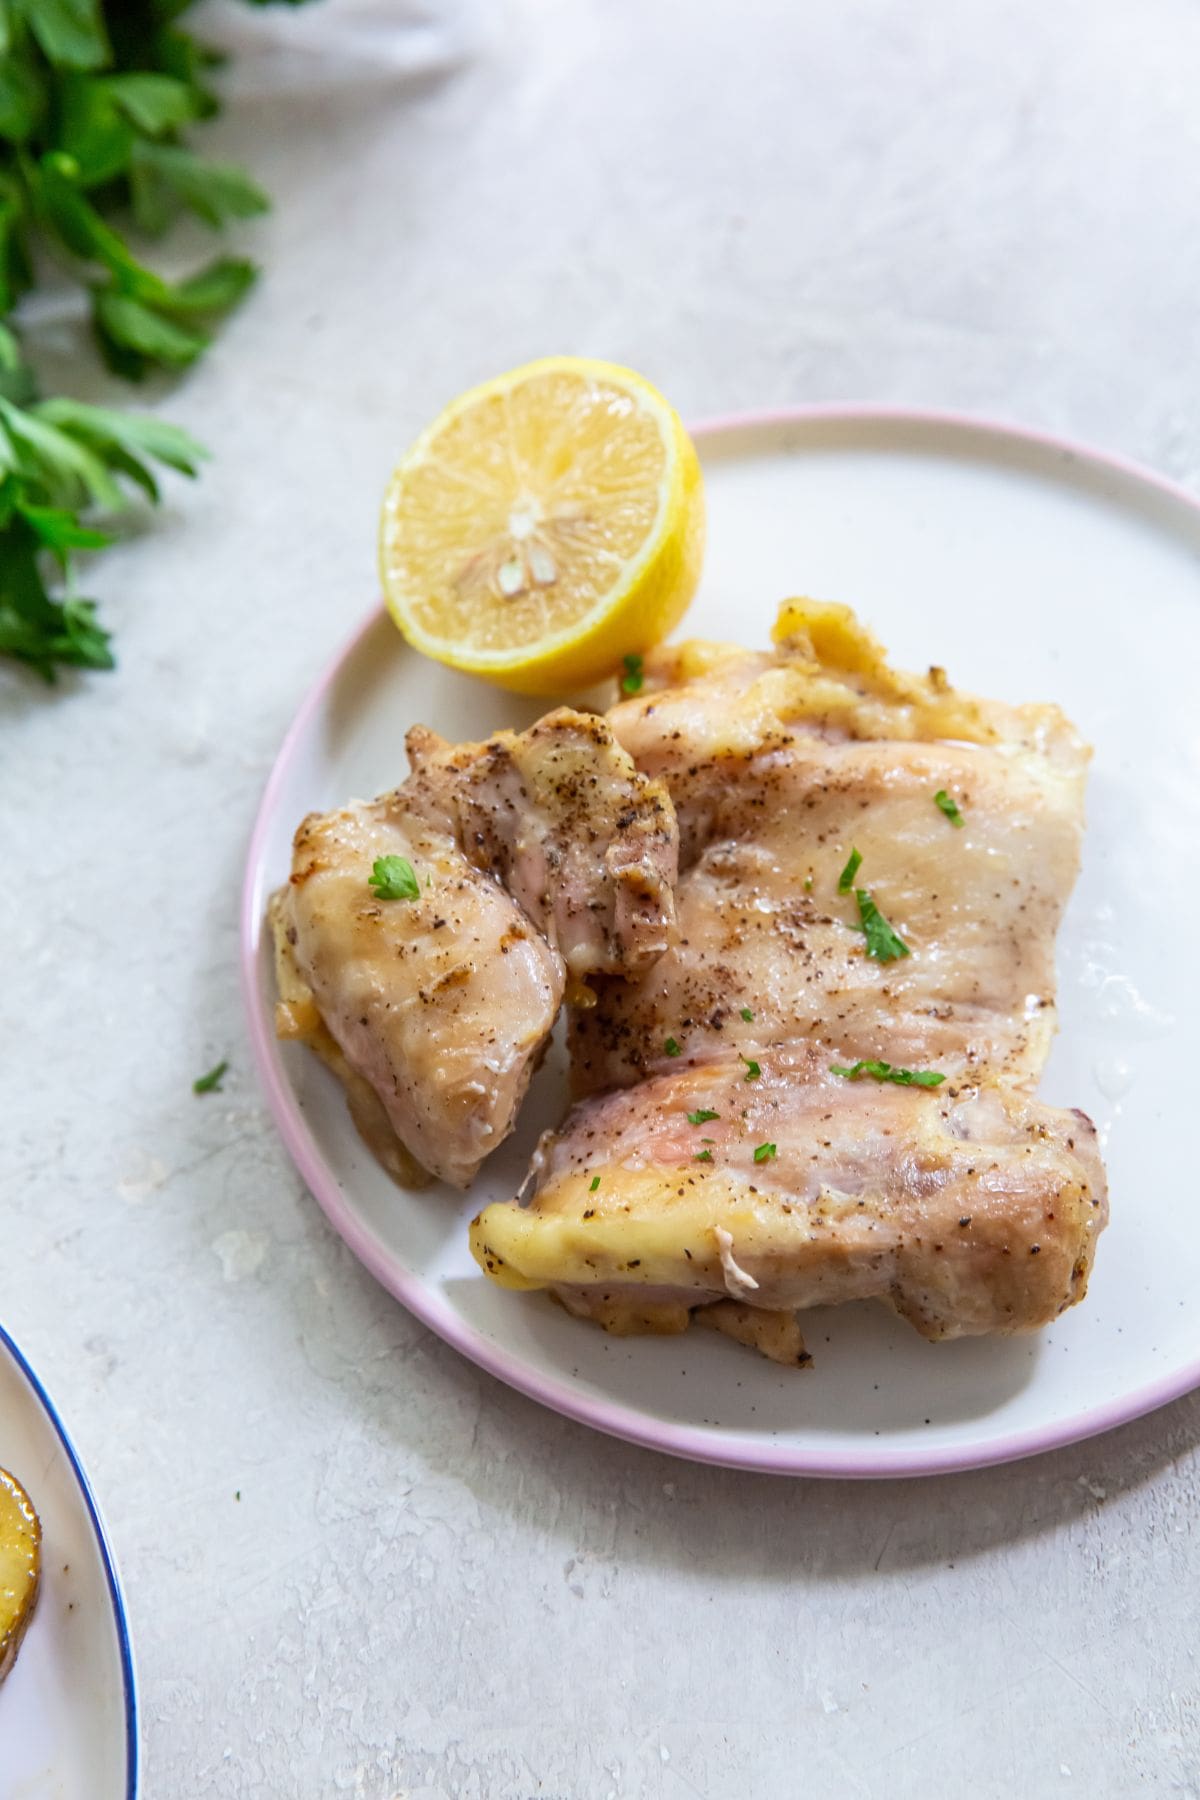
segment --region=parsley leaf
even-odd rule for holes
[[[198,1095],[221,1090],[222,1079],[228,1070],[229,1066],[228,1060],[223,1059],[216,1066],[193,1082],[193,1092]]]
[[[681,1048],[677,1041],[674,1037],[668,1037],[665,1042],[664,1047],[665,1052],[668,1057],[678,1057],[681,1053]]]
[[[412,865],[407,858],[397,855],[390,855],[375,859],[369,883],[380,900],[414,900],[420,896],[420,885]]]
[[[847,1080],[856,1080],[863,1076],[900,1085],[933,1088],[942,1084],[947,1077],[942,1072],[896,1068],[882,1060],[860,1060],[850,1067],[831,1065],[829,1071]]]
[[[90,519],[126,511],[130,484],[157,498],[157,485],[148,463],[152,457],[191,475],[204,451],[184,433],[162,422],[65,399],[19,403],[0,393],[0,654],[25,662],[50,682],[58,665],[110,670],[114,664],[107,633],[97,621],[93,603],[75,594],[69,582],[73,553],[101,548],[112,539]],[[10,358],[6,335],[0,329],[0,366],[13,374],[8,391],[14,392],[21,367],[19,350]],[[52,591],[52,570],[69,583],[62,599]]]
[[[777,1153],[776,1143],[766,1142],[755,1147],[753,1154],[753,1159],[756,1164],[762,1164],[776,1157]]]
[[[104,67],[111,54],[99,0],[16,0],[12,10],[21,14],[50,64],[62,68],[88,70]]]
[[[99,78],[87,84],[87,88],[112,104],[138,130],[155,138],[196,118],[199,108],[198,98],[189,84],[169,75],[148,71],[134,71]]]
[[[136,482],[152,501],[158,499],[158,488],[145,460],[150,458],[190,478],[198,474],[198,465],[209,453],[184,431],[150,415],[128,413],[59,397],[42,402],[34,410],[38,418],[52,425],[99,456],[110,468]]]
[[[41,499],[44,503],[73,510],[94,506],[111,512],[121,509],[124,498],[105,459],[42,416],[39,408],[22,408],[0,398],[0,453],[17,480],[23,484],[30,498]]]
[[[748,1022],[752,1022],[754,1018],[754,1012],[748,1007],[744,1007],[740,1009],[740,1015],[743,1020]]]
[[[849,858],[839,877],[838,884],[838,892],[845,893],[849,891],[853,883],[855,875],[863,860],[861,854],[853,847]]]
[[[620,681],[621,691],[627,695],[635,695],[641,691],[644,683],[643,657],[638,654],[630,654],[623,658],[624,673]]]
[[[131,295],[102,289],[94,292],[94,323],[101,350],[113,372],[140,380],[148,364],[156,362],[171,368],[186,368],[207,349],[211,341],[210,334],[163,317],[160,312]]]
[[[866,955],[884,963],[911,955],[909,947],[896,932],[879,909],[868,891],[857,888],[856,895],[862,930],[866,937]]]
[[[589,1185],[589,1192],[596,1192],[600,1186],[601,1179],[599,1175],[595,1175]]]
[[[19,499],[15,503],[16,509],[33,529],[43,546],[54,554],[64,572],[68,563],[68,553],[73,549],[93,549],[105,547],[114,541],[110,534],[82,525],[75,514],[64,508],[49,506],[38,506],[28,501]]]
[[[743,1056],[741,1059],[746,1063],[746,1072],[744,1078],[746,1081],[756,1079],[760,1076],[761,1072],[759,1063],[755,1060]]]
[[[695,1126],[700,1124],[718,1119],[720,1115],[713,1109],[701,1108],[686,1114],[688,1123]]]
[[[266,211],[269,204],[263,191],[237,166],[205,160],[181,146],[140,139],[131,149],[130,180],[135,217],[140,228],[152,236],[158,236],[169,222],[174,205],[184,205],[214,229],[229,220],[255,216]]]
[[[39,603],[32,618],[22,617],[19,608],[23,601],[12,599],[12,588],[21,586],[21,575],[29,572],[16,557],[8,562],[4,578],[10,593],[0,593],[0,653],[26,663],[50,683],[55,679],[55,665],[107,670],[116,666],[109,645],[109,635],[96,623],[94,602],[80,599],[53,601],[38,587]]]
[[[712,1163],[713,1159],[712,1152],[708,1149],[704,1149],[694,1154],[693,1160]]]
[[[934,797],[935,803],[953,826],[961,828],[965,825],[965,819],[957,804],[944,789],[937,791]]]

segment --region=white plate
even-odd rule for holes
[[[116,1569],[87,1479],[55,1408],[16,1344],[0,1329],[0,1463],[24,1485],[42,1522],[42,1584],[37,1606],[12,1671],[0,1688],[0,1795],[5,1800],[134,1800],[137,1791],[138,1739],[134,1668],[123,1601]]]
[[[678,1454],[784,1473],[875,1475],[930,1472],[1010,1459],[1109,1428],[1200,1384],[1200,1232],[1192,1215],[1184,1126],[1196,1102],[1195,1018],[1200,1016],[1200,951],[1189,919],[1200,836],[1200,511],[1186,494],[1137,469],[1069,445],[959,418],[857,409],[823,409],[720,423],[699,432],[711,520],[703,587],[686,621],[687,632],[765,644],[779,598],[798,591],[852,603],[904,667],[946,666],[960,686],[1010,700],[1057,699],[1096,745],[1083,873],[1059,940],[1062,1032],[1041,1088],[1047,1102],[1083,1107],[1099,1124],[1111,1180],[1112,1215],[1086,1302],[1038,1337],[930,1345],[876,1304],[809,1313],[804,1326],[815,1369],[789,1374],[711,1335],[619,1341],[568,1317],[541,1295],[514,1296],[484,1281],[467,1252],[466,1222],[482,1204],[512,1194],[536,1132],[561,1106],[561,1061],[544,1068],[516,1139],[487,1166],[471,1194],[398,1192],[357,1140],[339,1087],[310,1054],[272,1039],[270,956],[258,930],[266,895],[288,872],[291,832],[305,812],[391,787],[403,776],[402,732],[417,719],[452,737],[479,737],[502,723],[526,723],[538,709],[412,656],[383,618],[371,619],[306,700],[273,770],[251,846],[244,899],[244,974],[256,1059],[283,1135],[305,1178],[338,1230],[377,1277],[443,1337],[514,1386],[587,1423]]]

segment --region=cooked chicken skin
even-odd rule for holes
[[[640,973],[662,955],[673,933],[679,834],[664,785],[639,774],[603,719],[561,708],[519,735],[503,730],[482,744],[450,745],[422,726],[409,731],[407,744],[412,772],[404,790],[410,807],[457,838],[473,866],[495,877],[558,953],[576,985],[599,973],[623,977]]]
[[[664,1049],[669,1035],[692,1060],[803,1038],[825,1045],[835,1063],[882,1057],[896,1065],[1035,1082],[1054,1034],[1054,936],[1078,869],[1087,750],[1056,707],[1009,708],[930,691],[927,720],[889,692],[909,687],[882,665],[882,652],[860,633],[860,662],[877,659],[872,679],[812,671],[804,646],[784,636],[777,658],[688,646],[658,653],[651,680],[669,684],[612,710],[613,729],[642,769],[665,780],[678,812],[682,849],[678,945],[643,980],[606,991],[600,1006],[573,1018],[573,1077],[578,1093],[628,1084],[649,1072],[680,1066]],[[885,965],[865,955],[855,891],[869,891],[912,952]],[[965,825],[953,828],[933,798],[942,790],[960,807]],[[847,892],[837,885],[854,849],[863,858]],[[921,740],[916,731],[950,728],[960,741]],[[868,690],[858,710],[846,711],[859,683]],[[800,629],[799,614],[785,612],[781,631]],[[708,672],[687,681],[698,661]]]
[[[615,1329],[683,1330],[694,1307],[721,1299],[771,1312],[872,1295],[888,1300],[927,1337],[1036,1328],[1082,1296],[1106,1210],[1105,1180],[1089,1121],[1030,1098],[1054,1032],[1054,935],[1078,868],[1087,749],[1057,707],[1006,707],[955,695],[939,670],[922,679],[895,674],[847,609],[792,602],[781,614],[773,657],[702,644],[667,648],[647,659],[645,691],[608,715],[641,769],[666,781],[680,820],[679,938],[656,964],[630,983],[600,982],[597,1005],[572,1017],[572,1076],[581,1100],[542,1148],[531,1204],[491,1205],[472,1226],[474,1254],[506,1286],[555,1288],[567,1306]],[[863,890],[909,950],[885,962],[869,956],[856,893]],[[833,1074],[870,1060],[945,1077],[929,1088]],[[941,791],[961,809],[957,828],[934,800]],[[855,850],[862,860],[844,891],[838,880]]]
[[[554,1286],[571,1310],[620,1326],[628,1307],[640,1309],[647,1329],[682,1330],[691,1307],[727,1297],[752,1307],[784,1311],[851,1299],[883,1297],[928,1338],[1040,1326],[1082,1295],[1104,1211],[1104,1178],[1090,1121],[1041,1105],[998,1083],[940,1093],[832,1076],[818,1050],[779,1046],[763,1053],[763,1074],[748,1084],[743,1066],[717,1059],[579,1104],[547,1147],[532,1206],[491,1205],[473,1230],[473,1245],[485,1269],[507,1286]],[[720,1115],[695,1126],[686,1115],[704,1110]],[[774,1144],[774,1155],[756,1164],[755,1147]]]
[[[394,793],[305,820],[296,834],[292,877],[273,908],[285,978],[278,1023],[282,1035],[313,1037],[318,1023],[328,1030],[353,1075],[370,1084],[396,1136],[426,1170],[462,1187],[509,1132],[568,985],[601,971],[642,970],[664,949],[672,931],[677,839],[673,812],[662,785],[639,774],[602,719],[561,709],[522,734],[502,732],[481,744],[450,747],[419,727],[409,737],[412,774]],[[407,857],[420,885],[414,899],[380,900],[368,882],[376,858]],[[354,1111],[362,1129],[361,1091]]]

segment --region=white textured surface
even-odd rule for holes
[[[1066,430],[1200,483],[1200,236],[1195,229],[1200,17],[1190,0],[680,4],[355,5],[331,0],[324,14],[220,19],[242,48],[221,146],[252,162],[278,201],[254,243],[268,270],[262,288],[167,409],[217,449],[207,474],[145,536],[102,559],[95,582],[120,633],[121,671],[55,693],[0,675],[4,760],[0,1010],[5,1028],[0,1306],[63,1405],[103,1500],[126,1574],[143,1679],[147,1795],[433,1797],[840,1796],[1200,1794],[1200,1697],[1195,1662],[1198,1401],[1188,1400],[1117,1435],[1022,1467],[905,1486],[788,1484],[679,1465],[590,1436],[498,1388],[417,1328],[351,1261],[293,1177],[248,1078],[235,978],[235,892],[250,819],[274,748],[302,690],[372,595],[376,498],[391,458],[429,413],[466,382],[552,347],[608,354],[645,368],[691,416],[754,403],[853,396],[974,408]],[[224,1095],[194,1099],[190,1080],[224,1053],[235,1063]]]

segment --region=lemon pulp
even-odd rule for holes
[[[380,549],[385,597],[398,626],[417,648],[441,661],[523,691],[542,694],[591,682],[670,632],[686,608],[698,580],[704,533],[703,486],[695,451],[675,411],[645,379],[617,365],[564,356],[526,365],[468,392],[450,405],[414,444],[393,475],[384,501]]]

